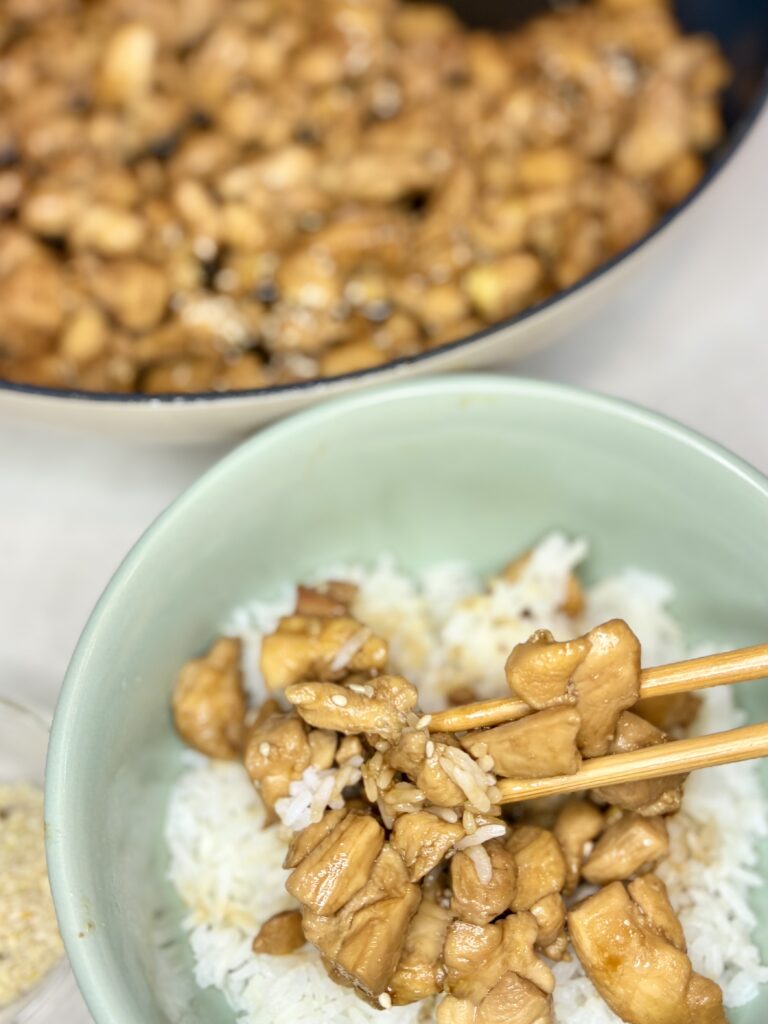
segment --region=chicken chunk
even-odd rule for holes
[[[570,573],[567,579],[564,597],[560,610],[570,617],[576,617],[583,611],[585,602],[584,592],[578,579],[574,573]],[[528,566],[533,555],[533,551],[528,551],[508,564],[502,571],[501,578],[508,582],[514,583],[518,581],[524,571]]]
[[[674,813],[679,809],[682,796],[682,787],[685,777],[679,775],[613,785],[596,789],[592,793],[593,799],[610,804],[624,810],[634,811],[645,816]],[[650,723],[633,712],[626,711],[619,717],[614,738],[611,744],[610,753],[622,753],[653,746],[666,741],[666,735]]]
[[[648,870],[669,852],[669,841],[666,826],[662,818],[647,818],[634,814],[627,814],[606,829],[599,839],[583,867],[582,874],[587,882],[597,885],[604,885],[615,880],[625,880],[642,871]]]
[[[299,585],[297,591],[294,615],[303,617],[328,618],[348,615],[349,610],[346,605],[317,589]]]
[[[636,711],[624,711],[619,717],[610,749],[610,753],[620,753],[633,751],[665,742],[666,734],[643,717],[639,716]],[[636,708],[641,708],[644,702],[639,702]]]
[[[420,811],[399,816],[394,825],[391,838],[392,845],[401,856],[408,870],[410,881],[417,882],[441,862],[465,833],[461,824],[446,822],[427,811]]]
[[[614,736],[618,719],[622,712],[633,705],[638,700],[640,672],[640,645],[638,639],[623,620],[615,619],[593,629],[586,636],[590,644],[589,653],[574,672],[572,681],[577,697],[577,705],[582,721],[579,737],[579,746],[585,758],[607,754]]]
[[[446,970],[446,990],[458,998],[468,998],[480,1002],[504,973],[503,954],[504,923],[505,919],[501,923],[485,925],[477,925],[455,919],[449,927],[444,948],[444,962]],[[531,917],[530,955],[532,958],[536,932],[535,923]]]
[[[534,950],[537,928],[535,921],[529,914],[512,914],[496,924],[480,926],[460,921],[451,922],[444,949],[444,960],[446,971],[446,990],[458,998],[471,1000],[478,1004],[509,970],[530,981],[549,995],[554,989],[554,979],[550,970],[537,956]]]
[[[336,752],[335,758],[337,765],[342,765],[354,757],[362,757],[364,753],[364,748],[361,739],[357,736],[349,735],[340,739]]]
[[[496,775],[509,778],[535,778],[575,773],[582,762],[576,742],[581,726],[581,718],[575,707],[562,706],[549,708],[492,728],[468,733],[461,740],[462,746],[478,758],[484,745],[494,764],[493,770]]]
[[[406,715],[388,700],[368,696],[332,682],[304,682],[289,685],[285,692],[286,699],[297,708],[299,715],[309,724],[322,729],[330,729],[346,734],[375,734],[390,740],[396,739],[406,725]]]
[[[317,637],[310,634],[308,629],[303,633],[294,627],[299,623],[318,622],[322,620],[293,616],[288,619],[283,619],[274,633],[264,636],[262,640],[259,664],[260,670],[268,688],[274,691],[281,690],[287,686],[310,676],[319,645]]]
[[[572,908],[568,915],[569,931],[574,948],[588,976],[611,1009],[628,1024],[726,1024],[721,991],[716,984],[694,973],[686,953],[669,942],[630,895],[624,885],[616,881]]]
[[[183,667],[176,682],[172,700],[172,708],[176,729],[187,744],[209,757],[221,759],[235,759],[240,755],[245,731],[246,699],[240,666],[240,641],[232,638],[220,638],[203,657],[189,661]]]
[[[528,910],[548,895],[562,891],[566,875],[566,865],[562,850],[553,833],[545,829],[529,825],[514,826],[505,842],[507,851],[512,854],[517,870],[517,881],[515,893],[510,905],[513,911]]]
[[[375,699],[389,703],[403,714],[413,711],[418,702],[418,693],[415,687],[401,676],[383,674],[370,680],[370,685],[373,690],[373,695]]]
[[[290,783],[300,778],[311,762],[311,749],[304,724],[294,713],[277,712],[271,715],[250,730],[249,738],[244,753],[244,762],[246,770],[257,787],[268,810],[272,811],[277,800],[288,795]]]
[[[530,982],[549,996],[554,988],[554,978],[551,971],[537,955],[534,949],[538,928],[534,918],[525,912],[507,916],[500,922],[483,926],[454,920],[449,927],[444,949],[444,960],[446,971],[445,990],[458,999],[468,999],[478,1006],[507,972],[511,971]]]
[[[569,684],[576,668],[582,663],[590,648],[589,641],[584,637],[564,642],[556,642],[549,630],[538,630],[525,643],[517,644],[508,657],[505,668],[507,681],[512,692],[533,708],[539,710],[559,704],[575,703],[575,696]]]
[[[642,911],[658,933],[679,950],[686,951],[686,941],[682,926],[673,909],[668,897],[666,887],[662,880],[653,874],[648,874],[629,882],[628,891],[632,899]]]
[[[554,1018],[551,998],[539,989],[536,985],[513,972],[507,972],[488,994],[480,1005],[476,1019],[476,1024],[554,1024]]]
[[[553,828],[553,832],[559,843],[564,856],[566,867],[565,883],[563,891],[567,895],[573,892],[579,883],[586,845],[596,838],[604,827],[603,814],[591,802],[575,797],[568,800],[560,809]]]
[[[428,736],[424,730],[411,730],[403,733],[386,754],[386,761],[388,765],[397,771],[403,772],[415,780],[425,761]]]
[[[461,1000],[451,996],[446,997],[438,1007],[436,1017],[437,1024],[554,1024],[554,1019],[551,999],[533,984],[512,972],[507,972],[479,1004],[469,1000]]]
[[[451,687],[446,696],[448,705],[454,707],[469,703],[472,703],[478,700],[478,695],[474,687],[464,684],[461,684]]]
[[[424,794],[428,802],[439,807],[453,808],[463,803],[465,799],[465,793],[449,776],[442,765],[448,748],[446,744],[434,739],[432,751],[425,759],[416,779],[416,784]]]
[[[287,955],[300,948],[305,941],[301,920],[301,913],[295,909],[275,914],[263,924],[253,942],[252,947],[253,952],[274,955]]]
[[[683,784],[687,776],[664,776],[663,780],[665,785],[661,793],[654,800],[652,796],[653,790],[647,790],[647,802],[643,802],[636,809],[637,813],[649,817],[670,815],[679,812],[682,803],[683,791]],[[623,798],[619,804],[614,795],[609,794],[609,799],[614,802],[614,805],[625,810],[633,809],[630,804],[640,802],[640,790],[636,790],[631,799]],[[605,790],[601,790],[601,795],[605,796]],[[657,789],[661,788],[660,784]]]
[[[279,691],[292,684],[311,679],[326,681],[342,679],[351,672],[380,672],[385,668],[388,654],[386,642],[349,616],[327,617],[293,615],[282,618],[275,632],[263,638],[260,660],[261,671],[268,688]]]
[[[303,925],[305,934],[337,972],[357,986],[369,997],[376,997],[387,989],[403,953],[408,927],[420,904],[421,894],[419,887],[409,881],[405,867],[399,855],[390,845],[385,844],[369,872],[365,885],[333,916],[325,916],[308,909],[304,910]]]
[[[485,925],[509,908],[516,891],[517,870],[513,856],[507,851],[501,841],[495,840],[485,844],[483,848],[490,862],[491,874],[490,880],[480,878],[477,867],[469,851],[458,852],[451,861],[451,879],[453,894],[451,909],[457,917],[474,924]]]
[[[561,959],[567,945],[567,940],[564,930],[566,911],[564,900],[559,893],[552,893],[537,902],[530,908],[530,912],[536,921],[538,928],[536,946],[552,959]]]
[[[317,915],[333,915],[345,905],[367,882],[384,843],[384,830],[372,816],[354,810],[340,820],[334,827],[298,864],[286,882],[286,888],[291,895]]]
[[[668,733],[689,727],[695,719],[701,705],[701,698],[694,693],[682,693],[644,699],[639,702],[634,708],[634,713],[658,728]]]
[[[435,995],[442,991],[445,974],[443,963],[443,949],[448,929],[452,919],[450,911],[424,896],[418,910],[409,925],[399,963],[389,986],[389,992],[395,1005],[402,1005]]]
[[[336,733],[330,730],[310,730],[308,734],[308,740],[311,752],[311,765],[319,771],[327,769],[334,765],[338,739]]]
[[[319,821],[294,834],[289,845],[283,864],[283,868],[290,869],[296,867],[325,837],[329,835],[348,813],[347,807],[336,810],[328,810]]]
[[[245,742],[244,747],[248,743],[254,730],[258,728],[270,717],[274,714],[281,712],[281,707],[278,701],[273,698],[268,698],[257,708],[252,709],[246,714],[245,725]]]
[[[333,617],[348,616],[351,605],[357,595],[357,586],[351,583],[331,580],[314,588],[301,585],[297,587],[295,615],[306,617]]]

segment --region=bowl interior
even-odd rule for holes
[[[182,910],[164,878],[163,814],[169,788],[180,767],[180,748],[169,720],[169,696],[179,664],[205,647],[230,608],[333,561],[369,559],[388,551],[409,568],[453,557],[488,571],[553,527],[591,538],[588,575],[598,576],[631,564],[666,575],[677,588],[674,610],[694,641],[707,637],[725,647],[764,640],[768,611],[768,484],[756,472],[673,424],[623,404],[547,385],[488,377],[451,377],[408,384],[318,407],[262,433],[221,462],[161,517],[128,557],[96,609],[71,665],[55,720],[48,770],[49,859],[60,922],[77,977],[98,1024],[220,1023],[234,1020],[218,995],[197,991],[179,924]],[[768,718],[768,695],[755,683],[738,691],[753,718]],[[731,1019],[743,1024],[766,1020],[768,992]],[[768,954],[768,890],[756,900],[762,949]]]

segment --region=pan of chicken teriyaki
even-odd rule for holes
[[[274,599],[237,609],[207,651],[182,667],[172,696],[172,717],[187,748],[165,821],[172,880],[188,911],[186,923],[199,985],[220,988],[241,1021],[326,1021],[465,1024],[726,1024],[728,1008],[749,1003],[768,979],[753,934],[750,891],[759,884],[756,847],[768,821],[754,762],[581,789],[564,795],[507,801],[510,785],[574,775],[611,758],[741,724],[743,717],[729,688],[643,698],[641,670],[695,655],[669,610],[672,586],[655,575],[631,568],[587,586],[577,576],[587,544],[554,533],[484,580],[460,563],[437,565],[412,576],[385,558],[372,567],[338,566]],[[472,712],[503,701],[517,709],[510,719],[473,728]]]

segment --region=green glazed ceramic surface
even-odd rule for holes
[[[367,560],[388,551],[409,568],[447,559],[465,559],[488,571],[553,528],[587,536],[593,544],[586,572],[593,578],[630,564],[661,573],[676,585],[674,610],[693,640],[713,637],[723,648],[765,640],[768,635],[768,482],[738,459],[674,424],[626,404],[545,384],[496,377],[456,376],[399,385],[322,405],[257,435],[212,469],[152,526],[123,563],[96,608],[72,660],[56,715],[49,755],[47,792],[48,856],[60,924],[76,974],[97,1024],[231,1024],[235,1017],[215,993],[197,990],[179,922],[183,911],[165,879],[167,861],[162,840],[164,810],[170,786],[180,769],[180,750],[169,717],[169,695],[180,663],[205,649],[230,608],[252,597],[269,597],[283,583],[333,561]],[[758,682],[738,689],[752,719],[768,719],[768,692]],[[734,1024],[762,1024],[768,1017],[768,990],[750,1006],[732,1014]],[[768,955],[768,892],[755,899],[761,947]]]

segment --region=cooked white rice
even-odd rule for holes
[[[353,1024],[383,1020],[380,1013],[329,980],[315,950],[307,946],[290,956],[253,955],[250,943],[265,918],[295,905],[283,886],[287,873],[281,867],[289,825],[295,828],[321,805],[330,805],[338,791],[331,773],[319,773],[295,787],[281,809],[284,825],[262,830],[263,810],[242,765],[214,761],[189,753],[170,802],[165,832],[171,856],[170,876],[189,912],[186,922],[199,985],[219,988],[244,1024],[315,1024],[340,1020]],[[388,637],[394,668],[419,686],[423,708],[436,709],[452,686],[470,684],[485,697],[505,690],[503,665],[510,648],[539,628],[550,628],[559,639],[614,616],[625,617],[642,641],[645,664],[657,664],[687,656],[680,630],[666,609],[672,589],[666,581],[633,569],[589,589],[583,621],[575,625],[559,612],[569,571],[585,556],[587,544],[552,534],[541,544],[517,583],[494,581],[487,592],[466,565],[441,565],[411,579],[385,559],[374,568],[337,567],[319,576],[351,579],[361,587],[354,613],[376,632]],[[752,762],[695,772],[688,781],[681,813],[670,819],[671,856],[659,869],[684,926],[694,969],[721,982],[727,1007],[751,1002],[768,976],[751,937],[756,922],[749,905],[749,890],[758,885],[756,842],[768,832],[768,807]],[[621,1024],[591,986],[576,957],[554,966],[556,1018],[564,1024]],[[237,609],[225,629],[243,638],[246,681],[255,699],[263,698],[263,684],[258,671],[259,638],[293,607],[294,587],[288,586],[278,600]],[[728,689],[708,691],[693,731],[710,732],[738,726],[743,720]],[[395,1024],[413,1024],[431,1018],[431,1007],[418,1004],[389,1010],[385,1019]],[[482,872],[482,848],[469,846]]]

